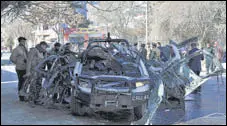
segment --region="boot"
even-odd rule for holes
[[[25,101],[25,100],[24,96],[19,96],[19,101]]]

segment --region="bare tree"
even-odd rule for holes
[[[99,8],[110,8],[108,9],[113,11],[104,11],[99,9],[93,8],[90,9],[90,12],[93,17],[93,21],[94,20],[100,24],[104,24],[111,33],[111,35],[113,35],[117,37],[122,38],[128,39],[128,40],[133,42],[138,41],[139,38],[145,38],[145,18],[142,17],[145,15],[146,7],[144,6],[146,6],[145,2],[139,1],[116,1],[103,1],[99,3]]]
[[[27,23],[21,20],[17,20],[15,21],[10,25],[6,25],[3,31],[4,31],[4,35],[8,40],[10,37],[10,41],[11,39],[13,40],[21,36],[25,37],[26,38],[32,42],[33,42],[33,46],[35,43],[34,44],[35,40],[34,35],[32,31],[34,30],[34,26],[30,23]],[[9,45],[8,46],[9,48]]]
[[[14,46],[14,41],[12,37],[10,36],[6,41],[5,46],[9,48],[10,50],[10,52],[12,52],[13,44]]]
[[[203,45],[207,40],[211,39],[215,40],[222,39],[222,41],[226,41],[226,37],[222,36],[226,33],[225,27],[226,29],[226,2],[224,1],[198,1],[194,2],[190,1],[185,2],[173,1],[175,2],[170,1],[166,1],[158,5],[154,6],[155,14],[154,18],[159,22],[151,26],[155,27],[159,26],[159,31],[154,31],[156,32],[160,32],[159,35],[161,35],[165,37],[165,39],[170,38],[178,40],[176,41],[181,41],[188,38],[196,36],[199,36],[200,40],[200,44]]]

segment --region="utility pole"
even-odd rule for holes
[[[58,28],[58,42],[61,43],[60,36],[60,14],[59,10],[60,12],[59,7],[59,3],[57,2],[58,16],[58,24],[57,22]]]
[[[146,46],[148,43],[148,1],[146,1]]]
[[[57,1],[58,15],[58,21],[57,26],[58,24],[58,42],[64,44],[63,33],[62,34],[61,21],[62,20],[61,17],[60,11],[61,12],[63,7],[61,6],[64,6],[62,2],[63,1]]]

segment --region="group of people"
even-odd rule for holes
[[[146,60],[153,60],[166,62],[168,60],[167,58],[163,53],[161,49],[162,47],[160,42],[156,42],[158,43],[151,43],[153,44],[148,43],[147,46],[148,50],[144,47],[146,46],[145,44],[141,44],[141,47],[139,51],[141,54],[143,59]],[[137,43],[135,43],[134,46],[137,46]]]
[[[42,85],[42,75],[35,71],[35,67],[43,60],[47,57],[51,55],[57,55],[62,53],[63,54],[70,52],[71,44],[69,43],[66,44],[63,53],[60,49],[61,45],[60,43],[55,43],[53,48],[49,51],[47,51],[48,45],[45,41],[42,41],[34,47],[32,48],[30,48],[29,52],[28,50],[25,45],[26,45],[26,40],[28,40],[24,37],[19,37],[18,39],[19,45],[14,49],[13,49],[10,59],[16,66],[16,71],[18,78],[19,82],[18,83],[18,92],[19,100],[21,101],[25,101],[25,100],[24,96],[21,96],[19,92],[21,90],[26,78],[27,78],[32,75],[33,76],[35,76],[35,84],[34,84],[30,86],[35,86],[34,88],[30,88],[30,91],[33,95],[34,93],[32,100],[35,104],[38,104],[39,100],[39,95]],[[49,70],[51,64],[47,64]]]
[[[215,67],[216,67],[214,62],[218,62],[216,61],[214,61],[214,57],[217,57],[218,61],[221,62],[223,58],[223,54],[224,55],[222,50],[220,46],[219,46],[217,41],[215,41],[212,47],[212,43],[211,42],[207,42],[206,44],[206,48],[204,50],[210,54],[204,54],[204,55],[202,54],[194,57],[190,59],[189,63],[188,64],[189,68],[195,73],[199,76],[201,71],[201,60],[204,60],[205,58],[206,68],[206,73],[207,75],[211,72],[215,71]],[[193,54],[195,52],[199,50],[196,46],[196,44],[194,43],[191,44],[192,49],[189,52],[189,54]],[[197,88],[196,92],[201,90],[201,87],[200,87],[198,88]]]
[[[189,60],[188,64],[187,64],[192,71],[197,75],[200,76],[200,73],[202,69],[201,64],[201,60],[204,60],[205,58],[206,68],[206,72],[207,76],[210,72],[214,71],[214,63],[212,55],[216,57],[217,57],[220,62],[221,62],[223,55],[224,55],[222,50],[217,41],[215,41],[214,43],[213,41],[213,46],[211,42],[207,42],[207,44],[205,48],[204,48],[207,52],[211,54],[211,55],[206,55],[201,54],[194,57]],[[145,47],[145,44],[141,44],[141,47],[139,51],[141,54],[144,61],[151,60],[153,60],[165,62],[169,59],[163,54],[161,47],[162,49],[161,43],[159,42],[157,43],[152,43],[152,48],[150,47],[150,43],[148,43],[147,48],[149,49],[148,51]],[[194,53],[199,50],[201,50],[197,48],[197,46],[195,42],[191,43],[191,49],[187,51],[185,49],[183,53],[181,52],[182,55],[190,55]],[[201,87],[200,87],[194,92],[200,91]],[[137,47],[137,43],[133,45],[135,46],[133,47]],[[174,54],[175,53],[171,54],[173,56]],[[148,53],[149,51],[149,55]]]
[[[139,50],[143,59],[146,60],[154,60],[166,62],[168,59],[164,54],[161,49],[162,47],[160,42],[156,42],[158,43],[152,43],[152,47],[151,47],[149,42],[147,45],[148,51],[145,47],[145,44],[141,44],[141,48]],[[211,56],[207,55],[199,55],[201,56],[194,57],[189,61],[188,65],[198,76],[200,72],[197,71],[201,71],[201,62],[198,62],[205,59],[206,64],[206,68],[207,74],[214,70],[213,59]],[[205,50],[214,56],[216,56],[221,63],[222,59],[223,55],[224,55],[222,50],[218,44],[218,43],[219,42],[215,41],[212,47],[211,42],[207,42],[207,44]],[[192,54],[200,49],[197,48],[197,47],[196,43],[192,43],[191,46],[191,50],[187,51],[184,52],[184,55],[188,55]],[[137,43],[135,43],[134,46],[135,49],[137,49]]]

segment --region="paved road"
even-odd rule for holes
[[[213,124],[219,124],[221,125],[226,124],[226,75],[222,78],[224,79],[224,83],[223,84],[219,83],[217,83],[217,78],[215,77],[210,78],[209,80],[202,85],[200,94],[190,94],[189,97],[186,97],[185,104],[185,109],[173,109],[167,110],[169,109],[164,109],[160,107],[153,119],[153,124],[167,125],[170,124],[202,124],[206,125]]]
[[[86,116],[82,117],[78,116],[71,116],[69,109],[48,109],[41,106],[37,106],[33,107],[28,104],[29,103],[19,102],[17,96],[17,79],[16,74],[13,68],[7,67],[9,68],[2,67],[1,74],[1,124],[28,124],[65,124],[63,125],[72,124],[76,124],[87,125],[91,124],[95,125],[116,124],[129,124],[129,122],[123,120],[115,121],[110,121],[99,117],[89,116],[91,117]],[[185,101],[185,109],[167,109],[160,106],[153,119],[152,120],[152,124],[226,124],[226,81],[222,84],[217,84],[216,77],[213,77],[202,86],[202,90],[201,94],[194,94],[190,95],[191,101],[190,99]],[[224,81],[226,77],[224,76]]]

